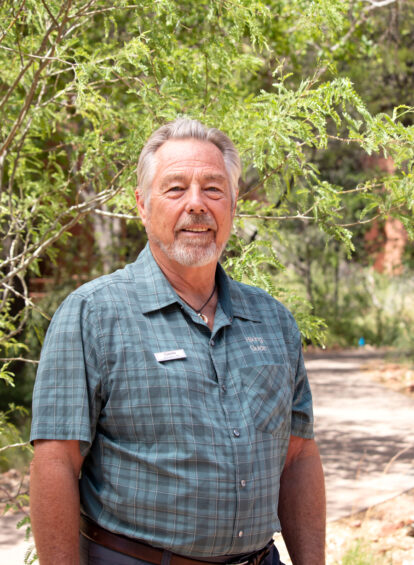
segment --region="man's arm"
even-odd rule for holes
[[[31,464],[30,485],[30,505],[31,521],[40,565],[79,565],[79,522],[80,510],[78,480],[83,458],[80,452],[79,441],[65,440],[38,440],[34,442],[35,447],[33,460]]]
[[[323,471],[318,449],[314,440],[305,439],[295,436],[291,436],[286,460],[281,478],[279,504],[278,511],[282,529],[282,534],[291,558],[293,565],[325,565],[325,535],[326,507]]]

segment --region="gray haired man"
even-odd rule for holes
[[[280,560],[272,539],[273,532],[281,530],[295,565],[324,565],[325,500],[323,474],[313,431],[311,395],[302,356],[299,331],[289,311],[263,291],[229,279],[218,262],[230,234],[236,205],[240,167],[239,155],[230,139],[216,128],[209,129],[195,120],[179,119],[160,128],[151,136],[140,155],[136,196],[139,213],[148,235],[148,244],[134,264],[81,286],[62,303],[51,322],[44,344],[34,392],[32,435],[35,451],[31,472],[31,517],[40,564],[201,565],[206,562],[278,565]]]

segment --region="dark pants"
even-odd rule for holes
[[[148,562],[125,555],[120,553],[106,548],[91,541],[80,535],[80,565],[151,565]],[[274,545],[269,554],[262,563],[262,565],[283,565],[279,558],[279,554],[276,547]],[[169,565],[170,552],[166,551],[165,550],[162,565]]]

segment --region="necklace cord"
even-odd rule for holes
[[[205,308],[212,298],[215,292],[216,288],[216,284],[215,282],[212,293],[210,295],[206,301],[199,310],[195,310],[197,314],[201,314],[203,309]]]
[[[208,298],[202,306],[198,309],[193,308],[182,296],[181,299],[196,312],[196,314],[200,316],[201,317],[202,310],[205,308],[212,298],[215,292],[216,288],[216,283],[215,283],[212,291]]]

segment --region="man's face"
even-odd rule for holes
[[[138,208],[147,232],[152,252],[162,260],[173,261],[185,266],[201,266],[218,260],[230,235],[235,208],[232,204],[230,184],[222,153],[213,143],[191,139],[166,141],[155,153],[156,169],[148,202],[144,202],[136,193]]]

